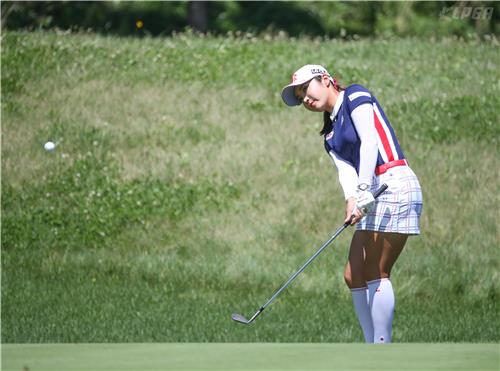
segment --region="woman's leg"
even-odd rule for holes
[[[395,302],[394,294],[391,281],[389,277],[393,266],[403,249],[408,236],[403,234],[391,233],[381,233],[366,231],[359,231],[364,235],[365,247],[364,277],[368,285],[370,310],[374,332],[374,343],[384,343],[391,342],[392,338],[392,324]]]
[[[391,270],[393,266],[403,249],[408,236],[404,234],[366,231],[356,231],[353,236],[351,243],[349,254],[349,259],[345,268],[344,278],[349,288],[360,288],[366,286],[366,282],[381,278],[389,278]]]
[[[373,333],[373,327],[368,296],[369,294],[367,285],[364,276],[364,263],[365,257],[363,235],[357,232],[355,232],[352,239],[349,254],[349,258],[345,268],[344,277],[346,283],[351,290],[352,298],[356,314],[364,335],[365,342],[369,343],[373,343],[374,336]]]
[[[346,283],[348,287],[352,289],[366,287],[366,281],[364,277],[365,243],[364,236],[360,231],[356,231],[353,236],[350,247],[348,261],[345,268],[344,277]]]
[[[393,266],[403,249],[409,235],[403,234],[366,231],[356,231],[363,235],[361,238],[365,247],[365,255],[364,268],[363,270],[365,281],[370,281],[382,278],[389,278]]]
[[[389,278],[392,267],[400,254],[407,240],[407,235],[392,233],[381,233],[370,231],[356,231],[351,242],[348,262],[345,269],[344,278],[351,291],[356,313],[367,342],[391,342],[392,322],[394,307],[394,296],[391,283]]]

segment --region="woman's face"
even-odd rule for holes
[[[323,112],[332,108],[329,105],[329,96],[331,92],[329,88],[329,80],[327,76],[322,77],[316,77],[311,80],[310,81],[296,87],[295,88],[295,94],[298,99],[301,100],[305,108],[311,111],[316,112]]]

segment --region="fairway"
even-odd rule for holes
[[[394,344],[379,346],[360,344],[340,344],[290,343],[282,344],[260,343],[201,344],[191,343],[169,343],[131,344],[3,344],[2,349],[2,370],[185,370],[387,370],[499,370],[499,344]]]

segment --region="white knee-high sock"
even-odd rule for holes
[[[373,343],[374,336],[373,331],[373,327],[370,309],[368,298],[369,296],[368,288],[366,286],[362,288],[357,288],[351,289],[352,298],[355,309],[356,314],[363,331],[365,342],[369,343]]]
[[[374,343],[391,343],[392,324],[395,304],[395,298],[391,282],[389,278],[383,278],[367,282],[369,291],[369,300],[374,333]]]

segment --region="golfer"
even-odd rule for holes
[[[366,343],[391,343],[392,322],[395,304],[395,299],[390,277],[391,269],[402,251],[409,235],[419,235],[419,220],[422,208],[422,193],[417,177],[410,168],[388,119],[378,101],[368,89],[356,83],[346,88],[339,86],[336,80],[321,65],[304,65],[293,74],[291,83],[282,90],[282,98],[288,106],[302,105],[309,111],[322,112],[324,124],[320,134],[324,136],[324,147],[338,169],[339,180],[346,202],[345,221],[357,226],[351,242],[348,261],[344,273],[345,280],[351,291],[356,314],[363,331]],[[385,182],[389,187],[377,200],[373,199],[372,193]]]

